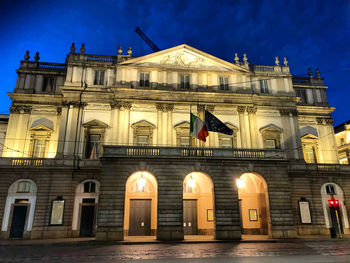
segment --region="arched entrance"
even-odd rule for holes
[[[36,184],[31,180],[27,179],[23,179],[15,182],[9,187],[5,208],[2,225],[2,231],[7,232],[5,236],[11,238],[29,238],[33,223],[36,200],[37,189]]]
[[[202,235],[213,236],[215,231],[214,195],[214,190],[213,183],[211,179],[208,175],[200,172],[192,172],[185,177],[183,184],[183,221],[184,235]]]
[[[73,236],[78,237],[91,237],[95,236],[96,224],[97,207],[100,189],[100,183],[96,180],[89,179],[84,181],[78,185],[76,189],[75,196],[73,216],[72,224]]]
[[[242,226],[242,235],[270,235],[270,212],[269,205],[268,192],[267,185],[265,181],[261,176],[254,173],[246,173],[242,175],[236,181],[238,189],[238,195],[240,207],[240,211]]]
[[[333,227],[335,231],[339,234],[349,233],[349,223],[345,204],[343,191],[340,186],[334,183],[329,182],[324,184],[321,188],[322,203],[324,214],[326,227],[329,228]],[[330,207],[328,200],[330,200],[333,198],[339,202],[339,207]]]
[[[133,174],[129,177],[126,183],[125,201],[124,220],[124,236],[155,236],[157,228],[157,191],[158,185],[155,177],[151,174],[145,171],[141,171]]]

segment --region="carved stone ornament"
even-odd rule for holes
[[[246,53],[244,53],[243,56],[243,60],[245,64],[248,64],[248,59]]]
[[[70,48],[70,53],[75,53],[76,48],[75,47],[75,43],[73,42]]]
[[[156,103],[156,107],[157,111],[163,111],[164,109],[164,104],[162,103]]]
[[[206,106],[202,104],[198,104],[200,105],[197,105],[197,111],[200,112],[204,111],[205,107]]]
[[[19,105],[15,105],[12,103],[10,108],[9,109],[10,113],[14,114],[15,113],[20,113],[21,107]]]
[[[174,104],[166,104],[166,107],[165,107],[167,111],[173,111],[174,108]]]
[[[239,62],[239,58],[237,53],[235,53],[235,57],[234,58],[235,64],[238,64]]]
[[[85,48],[85,44],[81,44],[80,53],[82,55],[84,55],[86,50]]]
[[[333,127],[334,121],[332,118],[326,118],[325,120],[324,118],[325,124],[326,125],[332,125]]]
[[[115,102],[111,102],[110,105],[111,109],[120,109],[121,107],[121,103],[116,101]]]
[[[24,61],[27,62],[29,61],[30,56],[29,55],[29,51],[26,51],[25,55],[24,56]]]
[[[284,57],[284,65],[287,66],[288,66],[288,61],[286,57]]]
[[[55,110],[57,110],[57,115],[61,115],[62,111],[62,107],[59,107]]]
[[[120,44],[118,47],[118,55],[121,55],[122,53],[122,47]]]
[[[246,109],[246,106],[238,106],[237,109],[238,113],[244,113]]]
[[[279,110],[280,114],[281,115],[285,115],[289,116],[289,115],[291,111],[290,109],[281,109]]]
[[[30,114],[32,110],[32,106],[26,105],[22,105],[22,109],[24,113]]]
[[[278,56],[276,56],[275,59],[275,63],[278,67],[280,64],[280,62]]]
[[[38,62],[40,58],[39,53],[40,52],[36,52],[36,54],[34,58],[35,62]]]
[[[62,106],[69,106],[70,104],[70,102],[68,101],[62,101]]]
[[[132,55],[132,51],[131,47],[128,47],[127,53],[130,57]]]
[[[255,114],[257,110],[257,108],[253,106],[248,106],[247,109],[248,114]]]
[[[132,106],[132,103],[127,101],[123,101],[122,103],[121,101],[121,105],[122,109],[125,109],[130,110]]]
[[[316,123],[319,125],[323,125],[323,118],[317,117],[316,119]]]
[[[206,105],[207,112],[208,111],[211,113],[213,113],[215,109],[215,105]]]

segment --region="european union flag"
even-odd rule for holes
[[[231,135],[233,134],[233,130],[228,127],[212,114],[209,112],[205,110],[205,125],[207,126],[207,130],[210,131],[222,133],[229,135]]]

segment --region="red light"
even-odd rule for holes
[[[328,200],[330,206],[333,207],[338,207],[339,205],[339,201],[334,199],[330,199],[332,200]]]

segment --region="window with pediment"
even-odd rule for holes
[[[190,76],[187,74],[180,74],[180,88],[183,89],[190,89]]]
[[[41,118],[33,122],[29,131],[30,131],[30,141],[28,154],[30,157],[37,158],[47,158],[49,154],[48,150],[49,146],[50,138],[53,132],[53,122],[45,118]]]
[[[233,148],[237,147],[237,136],[238,128],[232,124],[230,123],[225,123],[226,126],[233,130],[233,134],[231,135],[227,135],[222,133],[218,133],[219,139],[219,147],[222,148]]]
[[[195,145],[195,140],[194,138],[190,136],[190,123],[185,121],[178,124],[174,126],[176,133],[176,145],[179,147],[189,147],[190,142],[192,147]]]
[[[229,88],[228,77],[220,76],[219,78],[220,90],[229,90]]]
[[[133,130],[133,141],[134,145],[143,146],[148,146],[152,145],[153,139],[153,132],[156,127],[156,126],[149,122],[145,120],[141,120],[141,121],[135,123],[131,125],[131,126]]]
[[[301,138],[303,153],[305,162],[310,163],[318,163],[319,159],[318,152],[318,137],[312,134],[307,134]]]
[[[103,144],[105,135],[105,131],[108,126],[107,124],[98,120],[93,120],[83,124],[84,130],[84,147],[83,152],[84,158],[89,159],[99,159],[103,152]]]
[[[282,129],[272,124],[269,125],[264,127],[260,129],[263,141],[263,147],[266,149],[281,149],[281,139]]]

